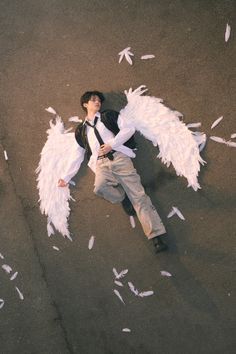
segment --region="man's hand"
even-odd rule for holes
[[[105,144],[101,145],[101,146],[99,150],[99,155],[105,155],[111,151],[112,149],[112,147],[108,144]]]
[[[58,182],[58,187],[66,187],[67,185],[67,184],[63,179],[59,179]]]

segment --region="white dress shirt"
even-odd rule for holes
[[[134,128],[125,121],[119,117],[117,122],[120,130],[116,136],[109,130],[105,126],[101,121],[101,115],[98,111],[92,120],[87,118],[85,120],[84,125],[87,120],[93,125],[95,116],[99,117],[96,126],[96,127],[101,137],[105,144],[109,144],[113,150],[121,152],[130,157],[133,158],[136,156],[133,150],[123,145],[126,141],[130,139],[135,132],[135,128]],[[65,172],[64,176],[60,177],[67,183],[77,173],[84,158],[85,149],[79,148],[78,155],[74,154],[70,156],[68,161],[67,168]],[[87,132],[87,137],[92,154],[88,163],[88,165],[92,170],[95,174],[98,155],[100,145],[96,137],[94,132],[94,128],[88,125],[86,126]]]

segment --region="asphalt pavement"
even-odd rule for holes
[[[212,134],[228,141],[236,129],[236,62],[235,22],[236,2],[232,0],[151,0],[99,0],[38,0],[0,0],[0,6],[0,229],[0,354],[7,354],[203,354],[233,354],[236,350],[235,328],[236,324],[235,278],[236,196],[235,148],[210,140]],[[201,129],[208,137],[202,156],[207,163],[201,170],[199,180],[202,189],[196,192],[189,188],[185,179],[176,175],[173,167],[167,168],[156,158],[158,150],[141,136],[137,135],[138,151],[134,162],[147,192],[162,218],[167,230],[168,252],[155,255],[152,244],[145,237],[137,218],[135,228],[131,227],[130,220],[119,205],[112,205],[93,194],[94,173],[84,164],[75,179],[76,186],[70,188],[73,198],[69,223],[73,241],[66,240],[58,233],[48,239],[45,216],[40,215],[35,174],[51,117],[44,109],[51,106],[59,112],[67,128],[77,125],[68,121],[69,116],[84,116],[78,100],[84,91],[95,89],[104,92],[106,99],[104,107],[119,110],[126,104],[123,90],[147,84],[149,94],[163,99],[167,106],[183,113],[185,123],[201,122]],[[118,53],[128,46],[133,54],[133,66],[124,59],[119,65]],[[133,294],[128,287],[130,281],[140,291],[154,291],[153,295],[142,298]],[[128,273],[122,278],[123,288],[114,283],[113,267],[119,272],[128,268]],[[173,206],[177,206],[185,217],[184,221],[176,216],[166,218]],[[225,43],[225,33],[227,22],[231,27],[230,39]],[[211,131],[211,125],[221,115],[224,119]],[[93,234],[95,240],[93,248],[88,250],[88,241]],[[141,56],[149,54],[156,55],[153,59],[141,60]],[[119,291],[125,303],[114,294],[114,289]],[[162,276],[161,271],[169,272],[172,276]]]

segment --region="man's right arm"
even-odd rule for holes
[[[73,152],[68,158],[68,160],[67,165],[63,174],[58,181],[58,185],[59,187],[63,187],[67,186],[68,182],[76,175],[84,159],[85,151],[79,144],[76,149],[75,148]]]

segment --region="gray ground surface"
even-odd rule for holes
[[[125,103],[120,93],[127,88],[147,84],[150,94],[164,98],[166,105],[183,112],[185,122],[202,122],[202,129],[208,136],[215,135],[228,139],[236,130],[235,14],[236,1],[144,1],[82,0],[32,1],[0,0],[0,48],[1,56],[0,79],[0,214],[1,228],[0,251],[5,258],[0,260],[0,265],[7,264],[20,274],[12,281],[4,270],[0,270],[0,298],[6,302],[0,312],[0,352],[4,354],[112,353],[116,354],[213,353],[231,354],[236,351],[235,328],[235,186],[235,149],[208,140],[203,156],[207,163],[200,175],[201,191],[197,192],[186,188],[186,181],[155,159],[156,151],[149,143],[138,136],[139,150],[135,163],[146,189],[168,229],[169,252],[155,256],[151,243],[146,240],[139,224],[132,230],[128,219],[119,205],[111,205],[92,194],[93,173],[84,166],[77,177],[77,186],[71,191],[76,202],[72,204],[70,227],[73,237],[72,243],[57,235],[49,239],[46,232],[46,218],[41,216],[38,208],[35,171],[46,136],[50,115],[43,109],[49,106],[56,108],[69,128],[67,117],[82,114],[79,104],[79,96],[86,90],[95,88],[107,93],[107,107],[118,109]],[[122,304],[114,294],[113,266],[119,270],[128,268],[129,272],[124,281],[125,287],[120,290],[127,305]],[[131,281],[141,290],[153,289],[156,295],[143,299],[132,296],[127,287],[127,281]],[[118,52],[130,45],[135,55],[133,67],[125,61],[118,65]],[[172,205],[177,205],[186,217],[185,223],[176,217],[166,219]],[[229,43],[224,43],[224,34],[227,21],[233,26]],[[212,122],[222,114],[225,118],[214,131],[209,130]],[[89,252],[87,245],[91,234],[96,236],[94,248]],[[139,59],[142,54],[155,54],[155,59],[143,62]],[[172,278],[164,278],[159,274],[162,269],[173,273]],[[19,299],[15,286],[24,294],[24,301]],[[4,160],[3,150],[8,152],[9,160]],[[130,328],[132,333],[122,333],[124,327]],[[53,249],[52,245],[59,247],[59,253]]]

